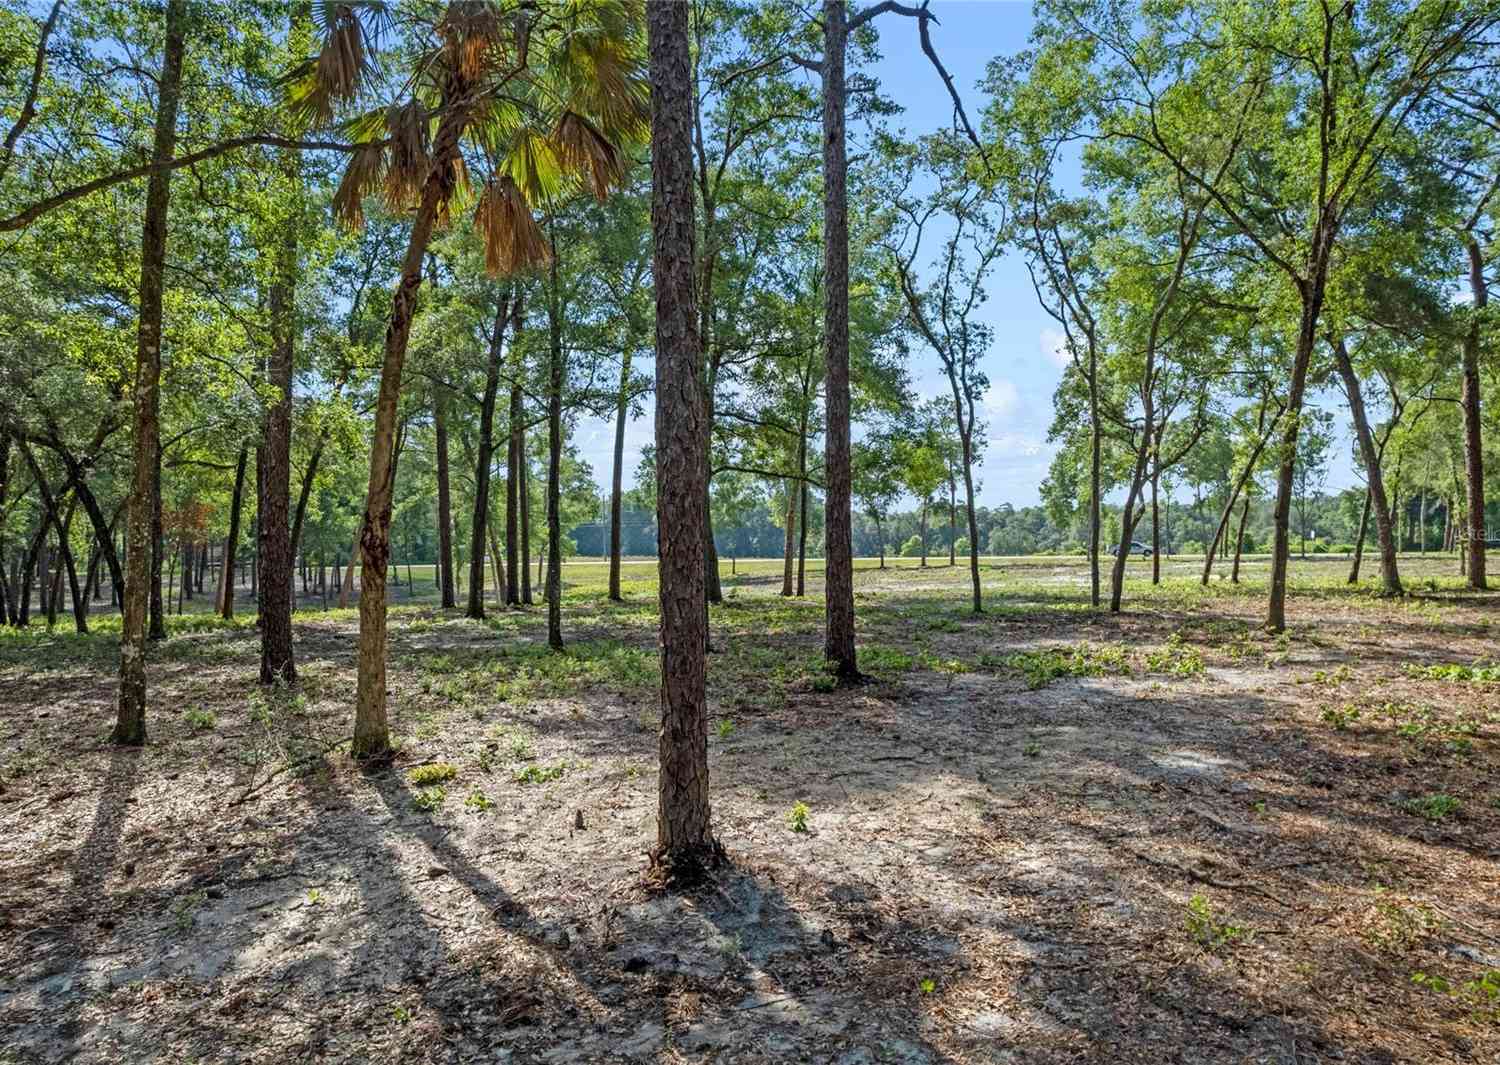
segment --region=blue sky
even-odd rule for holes
[[[976,478],[979,505],[992,507],[1007,501],[1017,507],[1036,504],[1055,449],[1045,438],[1052,419],[1052,397],[1064,367],[1060,330],[1038,305],[1023,259],[1012,253],[997,264],[988,282],[984,317],[993,330],[994,344],[983,365],[991,383],[983,404],[988,444]],[[934,0],[931,6],[940,23],[932,28],[933,43],[960,90],[971,119],[977,124],[985,100],[978,87],[990,59],[1024,49],[1033,20],[1030,4],[1019,0]],[[878,20],[883,58],[874,68],[885,94],[906,109],[894,122],[914,136],[951,126],[952,103],[937,74],[918,46],[915,23],[906,18],[886,14]],[[599,419],[583,419],[575,439],[603,489],[607,486],[612,460],[613,424]],[[910,371],[914,391],[923,398],[951,393],[934,354],[914,349]],[[651,412],[628,426],[625,458],[626,484],[630,483],[642,447],[651,442],[653,427]],[[1340,440],[1327,484],[1331,491],[1359,482],[1348,459],[1348,445]],[[1334,409],[1341,427],[1347,422],[1337,396],[1310,396],[1310,402]],[[864,131],[851,126],[851,143]]]

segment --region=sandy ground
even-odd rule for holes
[[[858,590],[865,686],[832,691],[820,669],[821,583],[789,603],[766,567],[747,566],[713,616],[710,752],[715,823],[732,863],[691,896],[655,895],[642,878],[655,825],[655,598],[648,571],[632,574],[625,605],[606,604],[583,572],[564,605],[570,652],[548,655],[541,609],[472,622],[419,603],[392,614],[392,716],[402,750],[393,768],[364,775],[339,750],[350,724],[356,620],[351,611],[298,614],[299,692],[258,692],[256,632],[186,617],[154,654],[150,745],[137,752],[111,750],[114,638],[6,634],[0,655],[0,1062],[879,1062],[1490,1063],[1500,1060],[1500,674],[1464,668],[1491,658],[1498,596],[1461,593],[1449,559],[1405,562],[1414,597],[1388,602],[1343,586],[1341,563],[1298,565],[1287,637],[1259,633],[1263,585],[1197,587],[1177,563],[1160,590],[1133,580],[1124,616],[1091,611],[1077,563],[986,563],[986,615],[969,615],[964,570],[861,571]],[[412,780],[443,765],[457,774],[437,786]]]

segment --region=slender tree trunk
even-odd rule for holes
[[[562,396],[566,375],[561,329],[562,304],[559,287],[556,245],[554,238],[548,312],[549,323],[548,464],[546,491],[547,547],[547,572],[545,588],[548,607],[548,642],[551,649],[560,651],[564,647],[561,625],[561,551],[562,535],[560,511],[562,432]]]
[[[182,582],[179,597],[179,603],[191,600],[193,596],[192,587],[195,564],[194,545],[190,537],[183,537],[180,546],[180,556],[182,563]],[[178,614],[184,612],[179,605]]]
[[[229,524],[222,561],[218,608],[223,618],[228,619],[233,617],[235,585],[235,571],[242,514],[243,489],[248,459],[248,448],[242,447],[238,459],[231,501]]]
[[[1136,505],[1147,476],[1146,466],[1149,459],[1150,443],[1149,439],[1138,453],[1121,519],[1121,539],[1112,565],[1110,607],[1111,613],[1118,613],[1121,608],[1125,568],[1131,542],[1140,513]],[[1151,413],[1148,409],[1146,418],[1147,426],[1151,424]]]
[[[968,532],[970,544],[969,559],[974,614],[983,613],[979,559],[980,551],[972,472],[973,456],[973,425],[971,412],[967,425],[967,430],[961,438]]]
[[[357,524],[351,548],[351,552],[347,567],[339,586],[339,596],[338,605],[339,609],[347,609],[353,591],[355,567],[359,556],[359,547],[361,540],[362,528]]]
[[[1276,501],[1273,512],[1273,552],[1266,629],[1279,634],[1286,629],[1285,608],[1289,559],[1289,524],[1300,417],[1308,372],[1316,342],[1326,279],[1326,268],[1315,268],[1301,286],[1302,306],[1295,354],[1286,410],[1287,420],[1282,437]],[[1321,245],[1332,240],[1331,232],[1325,236],[1320,233],[1316,242]]]
[[[608,598],[613,601],[621,601],[622,517],[622,488],[624,443],[628,408],[628,389],[631,364],[631,351],[628,344],[622,355],[619,392],[617,398],[610,504],[609,563]]]
[[[142,245],[136,365],[134,385],[134,461],[128,523],[129,571],[124,594],[117,717],[112,739],[116,744],[138,746],[146,741],[146,710],[145,631],[149,596],[152,520],[160,462],[159,408],[162,326],[162,296],[171,170],[161,169],[148,178]],[[162,69],[157,81],[158,100],[152,156],[153,162],[166,163],[174,154],[188,11],[187,0],[167,0],[165,11],[165,47]]]
[[[520,466],[520,449],[522,409],[522,395],[519,383],[513,383],[510,394],[508,422],[505,523],[506,529],[506,580],[505,603],[510,606],[519,606],[521,602],[520,585],[522,567],[519,540]]]
[[[520,438],[519,463],[520,512],[521,572],[521,596],[523,604],[528,606],[534,604],[530,571],[530,552],[532,540],[531,534],[530,511],[529,463],[527,458],[524,432]]]
[[[652,209],[657,347],[656,368],[661,677],[658,830],[653,858],[672,878],[693,880],[722,853],[712,835],[708,788],[706,678],[706,626],[703,541],[707,472],[700,347],[694,303],[694,207],[690,125],[692,109],[687,5],[669,0],[650,0],[647,6],[652,97]]]
[[[433,401],[436,455],[438,559],[440,590],[440,604],[444,609],[456,606],[454,579],[452,541],[452,517],[449,472],[448,439],[446,425],[446,398],[436,388]]]
[[[390,750],[386,708],[386,570],[389,559],[397,411],[407,344],[422,279],[423,259],[440,206],[450,197],[456,178],[454,164],[466,114],[464,107],[450,106],[443,110],[431,152],[432,159],[413,221],[388,324],[374,422],[367,500],[361,527],[361,564],[360,627],[356,716],[351,753],[357,759],[384,758]],[[468,95],[465,87],[449,83],[443,93],[450,104]]]
[[[295,605],[295,565],[290,526],[291,440],[292,395],[295,359],[298,232],[301,222],[301,167],[296,153],[289,150],[278,153],[278,166],[289,197],[275,251],[274,275],[269,294],[271,345],[267,379],[277,394],[266,415],[258,532],[260,539],[261,595],[259,607],[261,646],[260,684],[292,686],[297,683],[293,647],[292,616]]]
[[[1367,534],[1368,522],[1372,507],[1372,494],[1368,487],[1361,513],[1357,537],[1354,544],[1352,563],[1347,583],[1352,584],[1358,584],[1365,539]]]
[[[1098,409],[1097,350],[1094,334],[1089,332],[1089,366],[1088,379],[1090,414],[1090,542],[1089,546],[1091,591],[1091,605],[1097,609],[1101,601],[1100,577],[1102,436]]]
[[[926,568],[928,564],[928,520],[929,500],[924,498],[922,505],[920,526],[921,538],[921,549],[920,568]]]
[[[787,508],[785,518],[784,562],[782,596],[790,598],[793,594],[794,548],[795,543],[797,494],[794,480],[789,478],[787,482]]]
[[[1163,427],[1156,431],[1156,447],[1152,459],[1151,480],[1152,544],[1152,585],[1160,585],[1160,559],[1161,555],[1160,522],[1158,503],[1160,441]]]
[[[1249,492],[1246,491],[1236,537],[1235,551],[1231,575],[1231,583],[1238,584],[1245,529],[1251,502]]]
[[[1368,489],[1372,499],[1371,508],[1375,513],[1380,548],[1383,595],[1401,595],[1403,590],[1397,567],[1397,554],[1384,487],[1381,455],[1370,428],[1358,379],[1354,371],[1344,339],[1337,337],[1332,344],[1336,366],[1343,381],[1366,474]]]
[[[12,443],[10,434],[0,428],[0,624],[5,624],[13,620],[12,607],[12,593],[6,570],[6,534],[10,452]]]
[[[484,596],[485,538],[489,523],[490,477],[494,454],[494,418],[499,387],[505,325],[511,314],[511,296],[508,292],[498,300],[491,338],[485,385],[481,400],[478,443],[475,467],[475,490],[470,549],[470,577],[466,610],[466,616],[476,619],[485,618]]]
[[[804,478],[800,483],[799,493],[800,503],[796,588],[796,595],[800,598],[805,596],[805,574],[807,542],[809,499],[808,483]]]
[[[824,252],[825,442],[825,543],[826,657],[840,681],[859,678],[856,659],[852,537],[850,444],[848,220],[845,114],[846,100],[845,81],[847,14],[844,0],[823,0],[824,51],[822,76],[823,98]]]
[[[165,615],[162,596],[162,570],[165,548],[165,536],[161,487],[162,455],[158,421],[157,449],[152,472],[152,497],[150,579],[149,623],[148,638],[153,641],[166,640]],[[170,606],[170,595],[166,603]]]
[[[956,483],[950,471],[949,484],[950,493],[949,500],[949,567],[956,567]]]
[[[491,554],[494,584],[495,588],[495,604],[497,609],[503,609],[505,604],[506,571],[496,532],[492,525],[488,528],[489,546]]]
[[[1216,551],[1222,561],[1229,523],[1233,510],[1255,467],[1281,416],[1280,410],[1273,416],[1269,426],[1264,425],[1264,402],[1260,412],[1257,442],[1234,484],[1221,514],[1212,545],[1208,553],[1200,583],[1206,587],[1209,580],[1211,562]]]
[[[872,512],[872,519],[875,525],[877,534],[878,542],[879,564],[878,568],[883,571],[886,567],[885,552],[885,546],[882,525],[878,517]]]
[[[1480,590],[1487,589],[1486,528],[1481,420],[1481,385],[1479,371],[1481,340],[1481,316],[1488,305],[1488,291],[1483,271],[1484,267],[1481,246],[1471,234],[1466,243],[1473,314],[1463,340],[1461,402],[1464,418],[1464,444],[1469,547],[1468,582],[1470,588]]]

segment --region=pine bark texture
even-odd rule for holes
[[[295,356],[295,300],[298,253],[297,232],[300,211],[294,205],[282,223],[269,302],[272,343],[267,376],[277,395],[266,416],[258,532],[261,594],[259,601],[261,653],[260,683],[267,685],[280,684],[290,687],[296,682],[291,619],[294,606],[294,564],[290,525],[291,433],[292,392]],[[282,152],[279,165],[295,205],[299,200],[300,170],[294,152]]]
[[[652,218],[656,321],[656,433],[658,492],[661,682],[661,722],[657,859],[677,874],[690,874],[718,856],[711,831],[708,783],[704,585],[704,515],[706,483],[705,408],[700,377],[702,363],[695,308],[694,248],[695,232],[691,128],[692,106],[687,5],[670,0],[648,0],[647,9],[652,119]]]
[[[627,347],[622,357],[619,391],[617,399],[610,504],[608,599],[621,602],[622,520],[622,484],[625,431],[628,412],[628,397],[627,392],[631,367],[631,350]]]
[[[162,168],[148,179],[142,242],[137,348],[134,387],[134,455],[128,523],[128,570],[123,597],[121,651],[116,725],[112,737],[116,744],[138,746],[145,743],[147,685],[145,665],[145,627],[148,608],[152,531],[159,458],[159,399],[161,363],[163,278],[167,241],[170,171]],[[177,116],[186,46],[187,0],[168,0],[165,11],[165,50],[158,86],[158,100],[152,155],[153,162],[166,163],[175,152]]]
[[[221,616],[227,620],[233,617],[236,576],[236,564],[242,519],[244,482],[248,461],[248,448],[242,448],[237,461],[235,481],[231,499],[229,523],[222,560],[218,607]]]
[[[557,256],[554,244],[549,302],[548,464],[546,488],[547,552],[545,590],[548,618],[548,642],[551,649],[559,651],[564,647],[561,626],[561,546],[560,487],[562,440],[562,402],[566,371],[561,333],[563,308],[558,287]]]
[[[1472,235],[1467,242],[1473,318],[1463,340],[1461,401],[1464,419],[1464,449],[1466,476],[1466,501],[1469,548],[1468,585],[1474,590],[1487,589],[1486,562],[1486,527],[1481,410],[1480,352],[1481,346],[1480,317],[1488,303],[1488,291],[1484,276],[1482,249]]]
[[[470,551],[470,579],[466,610],[466,616],[476,619],[485,618],[484,596],[485,538],[489,523],[490,474],[494,455],[494,419],[500,381],[501,359],[506,321],[510,314],[511,299],[508,292],[499,299],[491,339],[484,391],[481,396],[478,442],[475,469],[475,490]]]
[[[456,607],[452,546],[452,515],[449,473],[449,453],[446,423],[446,398],[439,389],[433,400],[436,458],[438,566],[441,607],[448,608]]]
[[[824,0],[823,117],[824,235],[824,317],[826,430],[825,435],[825,578],[826,624],[825,656],[839,680],[859,678],[856,661],[851,508],[847,171],[845,120],[845,61],[847,13],[844,0]]]

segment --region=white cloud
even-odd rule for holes
[[[1039,345],[1042,352],[1054,365],[1061,369],[1066,367],[1071,362],[1071,357],[1067,349],[1066,336],[1062,331],[1048,326],[1042,330],[1039,337]]]
[[[1020,398],[1016,383],[1003,377],[992,381],[983,398],[983,406],[989,418],[1004,418],[1013,414],[1020,408]]]

